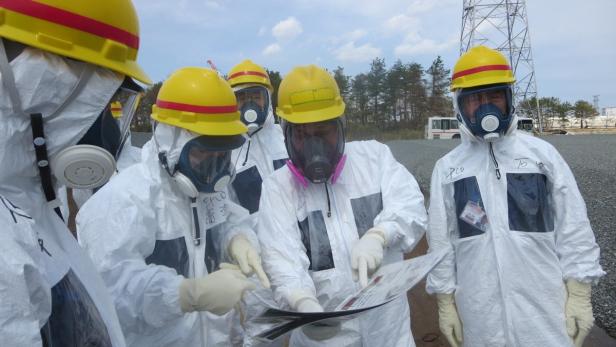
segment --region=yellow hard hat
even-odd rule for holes
[[[240,120],[240,115],[237,109],[236,98],[234,93],[228,83],[213,70],[207,68],[191,67],[185,67],[176,71],[162,84],[157,97],[156,104],[152,106],[152,118],[162,123],[186,129],[201,135],[239,135],[247,132],[247,128]]]
[[[270,91],[273,90],[267,71],[262,67],[254,63],[250,60],[245,60],[232,68],[229,73],[227,79],[232,88],[238,85],[251,83],[260,84],[266,86]]]
[[[110,107],[111,113],[113,117],[113,118],[118,119],[122,117],[122,106],[121,102],[117,101],[113,101],[115,102],[111,102]]]
[[[278,106],[276,109],[276,114],[288,122],[297,124],[318,122],[333,119],[344,115],[345,104],[340,94],[339,89],[335,80],[327,71],[314,65],[296,67],[287,74],[281,82],[278,92]]]
[[[60,55],[101,66],[131,77],[144,83],[151,84],[150,79],[136,62],[139,46],[139,25],[135,8],[130,0],[111,0],[85,1],[63,0],[0,0],[0,37],[5,38]]]
[[[469,50],[460,57],[454,67],[452,78],[451,87],[452,91],[459,89],[495,84],[511,84],[516,81],[511,68],[506,58],[499,52],[484,46],[476,46]]]

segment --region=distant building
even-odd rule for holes
[[[601,115],[603,116],[612,117],[616,117],[616,107],[606,107],[602,109],[602,111]]]

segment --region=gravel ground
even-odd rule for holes
[[[616,223],[616,135],[578,135],[574,136],[558,135],[543,137],[555,146],[571,167],[586,202],[590,220],[601,250],[601,265],[607,273],[593,289],[592,302],[597,325],[603,328],[611,337],[616,337],[616,235],[613,230]],[[430,178],[436,160],[455,147],[460,142],[456,140],[415,140],[411,141],[393,141],[388,144],[397,159],[411,171],[426,194],[429,190]]]

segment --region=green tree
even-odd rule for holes
[[[387,73],[386,76],[384,92],[384,110],[387,115],[388,120],[396,123],[402,120],[404,111],[406,107],[405,103],[406,101],[404,96],[405,92],[405,72],[406,72],[404,64],[399,60],[397,60]]]
[[[333,72],[334,79],[335,79],[339,88],[341,96],[346,103],[348,100],[349,95],[350,91],[350,77],[346,75],[345,75],[343,67],[338,66]]]
[[[368,78],[366,74],[360,73],[353,78],[351,85],[350,99],[352,107],[353,117],[349,117],[349,121],[352,121],[356,119],[363,125],[367,124],[368,120],[368,105],[369,101],[368,84]]]
[[[578,100],[573,107],[574,111],[575,117],[580,119],[580,128],[584,128],[584,123],[588,124],[585,119],[596,115],[598,114],[594,107],[589,102],[582,100]]]
[[[450,70],[445,68],[442,60],[439,55],[433,62],[431,66],[428,68],[427,73],[430,77],[428,81],[429,82],[428,86],[429,94],[428,104],[431,115],[440,115],[445,116],[453,114],[452,103],[451,99],[448,97],[449,89],[449,83]]]
[[[367,75],[367,87],[370,100],[370,105],[372,117],[372,121],[376,123],[378,127],[384,127],[383,120],[384,116],[381,108],[383,101],[384,86],[386,81],[387,72],[384,59],[377,57],[372,61],[370,71]]]
[[[426,117],[428,103],[426,87],[426,83],[424,79],[424,69],[419,63],[412,63],[407,65],[405,82],[406,88],[406,93],[408,96],[408,110],[407,112],[408,118],[416,128],[423,128]]]
[[[567,117],[569,112],[573,109],[573,106],[568,102],[566,101],[562,103],[557,107],[557,113],[563,124],[568,121]]]

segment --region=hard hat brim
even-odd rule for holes
[[[277,108],[276,114],[285,120],[291,123],[300,124],[312,123],[324,121],[334,119],[340,117],[344,114],[345,108],[345,103],[341,103],[338,105],[331,106],[323,109],[300,112],[294,112],[289,114],[285,114],[281,108]]]

